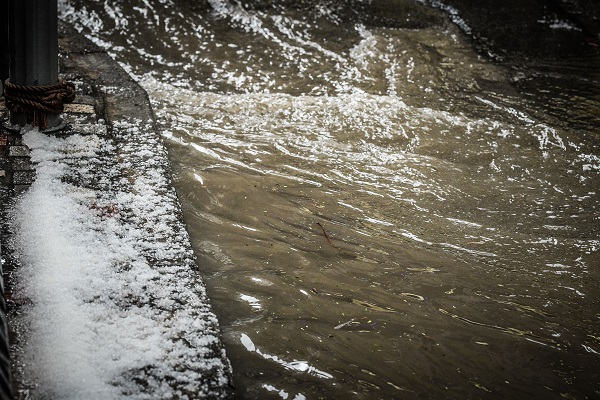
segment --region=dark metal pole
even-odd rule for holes
[[[6,79],[9,78],[9,48],[8,25],[8,0],[0,0],[0,96],[2,93],[2,87]]]
[[[10,77],[11,83],[24,86],[39,86],[52,85],[58,83],[58,11],[57,0],[9,0],[9,11]],[[11,123],[23,126],[27,124],[30,117],[27,113],[11,112]],[[60,115],[47,114],[47,128],[57,127],[61,122]]]

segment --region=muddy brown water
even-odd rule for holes
[[[104,2],[62,1],[61,15],[110,52],[148,91],[170,154],[176,182],[199,265],[221,325],[240,399],[417,399],[598,398],[600,394],[599,211],[599,83],[597,43],[564,15],[543,7],[527,21],[563,46],[572,43],[573,54],[537,54],[529,59],[519,45],[512,54],[487,42],[473,10],[459,2],[449,2],[369,1],[232,2],[226,1],[113,0]]]

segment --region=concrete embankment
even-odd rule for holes
[[[60,36],[60,75],[77,86],[77,97],[62,115],[68,124],[65,130],[56,134],[40,133],[37,129],[25,128],[18,134],[3,131],[1,144],[3,185],[0,191],[3,220],[2,240],[11,347],[14,394],[16,398],[158,398],[162,399],[229,398],[233,396],[230,365],[221,342],[218,321],[211,308],[193,255],[171,179],[167,154],[155,127],[154,116],[146,94],[109,56],[67,26],[62,26]]]

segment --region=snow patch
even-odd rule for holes
[[[166,173],[166,157],[160,143],[135,122],[115,124],[115,140],[92,135],[59,138],[43,134],[36,129],[25,131],[24,138],[36,166],[37,178],[28,191],[18,198],[11,214],[15,231],[15,247],[22,266],[18,279],[23,296],[31,300],[31,305],[24,307],[22,317],[29,330],[25,345],[24,379],[42,393],[56,399],[188,398],[188,394],[220,397],[222,388],[228,385],[230,367],[220,344],[217,321],[208,304],[202,281],[198,277],[185,228],[177,218],[178,204]]]

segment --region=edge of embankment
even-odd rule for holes
[[[217,318],[212,312],[191,248],[182,217],[181,208],[172,185],[171,172],[166,150],[156,127],[155,118],[147,93],[108,54],[66,24],[61,23],[59,30],[59,71],[61,79],[74,82],[77,88],[77,95],[73,104],[67,106],[63,115],[68,125],[64,131],[49,136],[53,146],[36,143],[29,147],[19,134],[3,132],[4,143],[0,150],[1,168],[5,182],[0,189],[0,210],[2,217],[2,241],[10,344],[12,357],[13,393],[15,398],[29,398],[44,391],[44,386],[27,375],[27,347],[38,339],[40,326],[32,317],[44,315],[34,309],[41,298],[30,288],[22,288],[20,269],[30,260],[17,249],[24,242],[14,222],[15,205],[23,195],[27,196],[41,184],[52,184],[52,178],[44,172],[48,162],[64,164],[56,182],[68,184],[80,193],[74,202],[80,201],[100,223],[122,224],[128,232],[150,232],[132,245],[139,247],[147,270],[157,275],[140,286],[145,293],[130,293],[118,299],[121,314],[148,308],[156,326],[153,330],[165,333],[165,351],[178,352],[185,350],[185,355],[174,356],[173,372],[152,364],[131,368],[114,382],[135,382],[146,397],[160,396],[152,385],[172,386],[165,393],[174,393],[183,398],[234,398],[230,364],[221,341]],[[152,201],[166,204],[170,215],[146,215],[136,219],[134,203],[129,210],[128,201],[136,201],[140,185],[149,182]],[[153,225],[176,234],[158,237],[160,251],[155,249],[157,233],[147,226]],[[76,168],[81,162],[93,173],[93,165],[98,167],[98,176],[86,176]],[[16,212],[31,212],[31,218],[45,214],[46,210],[24,210],[22,206]],[[122,284],[129,289],[140,279],[139,275]],[[91,139],[104,150],[89,152]],[[81,138],[62,148],[61,139]],[[86,204],[87,198],[81,198],[83,191],[88,198],[98,198],[97,202]],[[138,211],[149,205],[145,197],[139,204]],[[116,294],[100,300],[107,303],[121,294]],[[175,321],[175,314],[184,316],[185,322]],[[163,183],[155,188],[152,181],[155,177]],[[197,340],[204,331],[210,340]],[[21,149],[18,160],[14,158],[16,148]],[[113,154],[105,154],[107,146],[114,150]],[[131,266],[141,260],[125,260]],[[79,142],[86,142],[81,149],[76,148]],[[150,292],[157,279],[156,292]],[[166,292],[168,300],[158,298]],[[51,384],[60,385],[55,379]],[[35,256],[44,259],[45,254]]]

